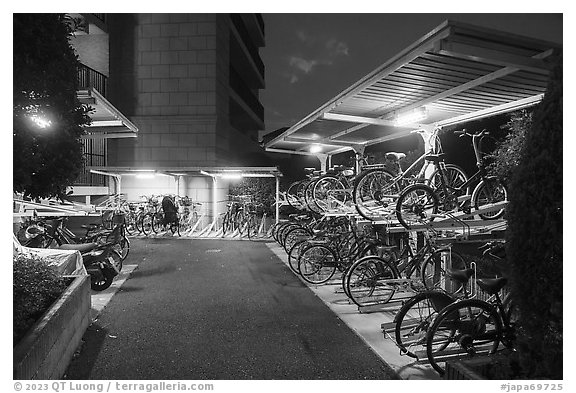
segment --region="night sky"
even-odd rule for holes
[[[293,125],[388,60],[448,19],[477,25],[554,42],[562,43],[563,23],[561,14],[387,14],[383,13],[375,14],[268,14],[264,13],[266,46],[260,50],[266,69],[266,89],[261,92],[261,100],[265,109],[266,133]]]
[[[311,113],[448,19],[562,44],[563,38],[563,14],[481,14],[477,13],[459,14],[440,13],[404,14],[395,13],[347,14],[311,13],[307,14],[281,13],[276,14],[264,13],[266,46],[259,50],[266,68],[266,89],[261,91],[261,101],[265,109],[266,133],[285,127],[290,127]],[[447,161],[460,165],[470,174],[476,170],[471,144],[467,138],[457,138],[447,132],[441,137]],[[298,178],[303,176],[302,168],[306,166],[320,167],[316,157],[298,156],[278,163],[287,176]],[[471,131],[490,130],[496,136],[504,136],[506,131],[499,127],[509,119],[508,114],[461,125]],[[372,150],[408,152],[417,148],[422,142],[418,136],[413,135],[390,142],[372,146]],[[335,157],[334,163],[342,164],[349,159],[342,154]]]

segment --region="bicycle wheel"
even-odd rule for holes
[[[307,184],[304,190],[304,199],[307,209],[313,212],[318,213],[322,213],[322,209],[319,208],[316,204],[314,200],[314,196],[313,191],[315,185],[318,181],[320,179],[314,179]]]
[[[247,221],[247,217],[243,209],[237,211],[234,217],[234,227],[236,231],[236,228],[241,236],[244,233],[245,225]]]
[[[420,269],[423,283],[427,290],[439,289],[444,290],[449,293],[456,293],[462,291],[462,285],[446,277],[446,267],[460,270],[467,269],[471,265],[461,255],[449,248],[437,249],[425,260]],[[471,287],[471,283],[470,281],[468,290],[470,293]]]
[[[180,237],[181,236],[180,229],[180,221],[178,215],[177,215],[176,219],[169,224],[170,228],[170,230],[173,235],[176,234]]]
[[[408,187],[402,191],[396,205],[396,216],[401,225],[408,229],[412,229],[413,226],[421,224],[426,225],[434,220],[434,216],[438,211],[439,201],[437,196],[431,187],[423,184],[415,184]]]
[[[488,303],[477,299],[466,299],[452,304],[443,309],[433,323],[427,336],[426,345],[426,350],[429,361],[433,368],[442,376],[445,371],[445,362],[449,360],[492,354],[497,350],[502,333],[502,326],[500,318],[495,307]]]
[[[131,211],[126,214],[125,219],[125,229],[127,234],[130,235],[136,234],[137,230],[138,232],[136,221],[136,214]]]
[[[322,244],[312,244],[303,249],[298,260],[298,269],[303,279],[312,284],[322,284],[328,281],[334,274],[336,270],[337,257],[333,250],[327,246]]]
[[[290,224],[283,227],[279,230],[278,237],[278,241],[280,245],[284,248],[284,247],[286,236],[291,230],[296,228],[300,228],[304,227],[300,224],[296,223],[290,223]]]
[[[247,235],[250,240],[254,239],[258,236],[259,228],[259,221],[255,213],[253,213],[249,215],[247,223]]]
[[[147,213],[143,216],[142,223],[142,232],[143,232],[145,236],[147,236],[153,233],[152,223],[153,221],[153,213]]]
[[[398,184],[393,181],[394,175],[383,169],[374,169],[365,172],[359,175],[355,182],[353,193],[353,201],[359,214],[366,219],[371,221],[381,219],[390,215],[394,210],[394,200],[400,192]]]
[[[444,170],[442,172],[445,176],[445,186],[452,190],[456,190],[469,180],[464,170],[458,166],[453,164],[445,164]],[[434,190],[440,197],[439,199],[442,199],[440,194],[442,189],[442,182],[440,177],[441,173],[439,169],[436,169],[432,174],[428,180],[426,184],[431,186]],[[470,191],[469,186],[459,192],[459,195],[469,194]]]
[[[158,233],[162,230],[164,226],[163,224],[164,218],[164,214],[161,212],[157,212],[152,215],[152,229],[154,233]]]
[[[406,353],[410,356],[417,356],[413,353],[418,350],[424,350],[426,343],[426,339],[427,333],[434,320],[440,311],[453,302],[454,298],[443,292],[439,291],[426,291],[417,294],[411,298],[400,308],[393,321],[395,325],[395,336],[396,342],[400,348],[402,353]]]
[[[472,202],[476,210],[477,210],[486,205],[507,201],[508,199],[508,192],[505,186],[495,177],[490,177],[482,180],[475,189],[472,195]],[[479,214],[480,218],[487,220],[494,220],[504,216],[505,209],[503,208],[499,210]]]
[[[303,249],[308,245],[307,240],[301,240],[294,243],[290,249],[288,253],[288,264],[290,268],[295,274],[300,275],[300,272],[298,264],[300,254]]]
[[[302,181],[296,181],[291,184],[286,192],[286,201],[288,205],[294,208],[299,210],[302,208],[298,195],[297,191],[299,186]]]
[[[312,235],[312,231],[305,227],[294,227],[287,232],[285,238],[283,246],[287,254],[294,244],[304,238],[310,238]]]
[[[345,187],[341,180],[334,176],[330,175],[325,175],[315,182],[312,189],[312,198],[314,203],[320,211],[324,212],[328,210],[333,202],[334,200],[339,205],[344,204],[346,201]]]
[[[372,304],[381,304],[389,302],[395,292],[394,286],[387,285],[386,280],[398,278],[396,270],[392,267],[388,261],[376,256],[368,256],[360,259],[352,265],[347,273],[346,286],[345,292],[354,303],[359,306],[364,306]]]
[[[143,219],[145,214],[141,211],[136,215],[136,221],[135,226],[136,224],[136,229],[138,232],[138,234],[141,234],[143,231],[142,227],[143,225]]]

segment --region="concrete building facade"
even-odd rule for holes
[[[269,165],[258,142],[258,132],[264,130],[264,111],[259,99],[259,90],[264,89],[264,67],[258,49],[264,46],[264,22],[260,14],[98,14],[96,20],[92,14],[82,14],[87,20],[97,24],[72,39],[81,62],[105,77],[104,89],[106,97],[120,113],[138,128],[137,138],[118,137],[105,139],[105,168],[153,169],[199,167],[248,166]],[[127,200],[138,200],[143,195],[174,193],[189,196],[198,202],[207,203],[213,201],[214,183],[210,177],[186,177],[177,178],[164,175],[142,176],[122,175],[120,191],[127,195]],[[219,180],[217,187],[219,210],[224,210],[228,187],[227,181]],[[118,192],[119,183],[109,178],[110,192]]]
[[[257,152],[260,148],[257,144],[258,131],[264,129],[263,110],[258,98],[258,90],[264,88],[264,68],[257,49],[264,45],[264,26],[260,16],[252,14],[243,15],[217,14],[109,14],[108,21],[110,36],[110,64],[109,97],[114,104],[138,126],[139,134],[137,139],[119,139],[109,142],[108,165],[127,167],[181,167],[202,165],[215,166],[247,165],[245,158],[252,152]]]

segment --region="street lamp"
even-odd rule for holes
[[[41,129],[45,129],[49,128],[52,124],[52,121],[42,116],[38,115],[30,115],[29,117],[32,122],[33,122],[35,126]]]

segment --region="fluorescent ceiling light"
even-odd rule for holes
[[[221,178],[226,179],[239,179],[243,178],[243,174],[241,173],[223,173],[222,175],[221,173]]]
[[[425,119],[428,115],[427,109],[425,107],[421,107],[412,111],[404,113],[398,115],[395,122],[395,126],[401,126],[414,123]]]
[[[317,144],[312,144],[309,150],[312,153],[318,153],[322,151],[322,146]]]
[[[155,174],[153,173],[142,173],[140,174],[136,174],[136,178],[141,179],[150,179],[155,177]]]

